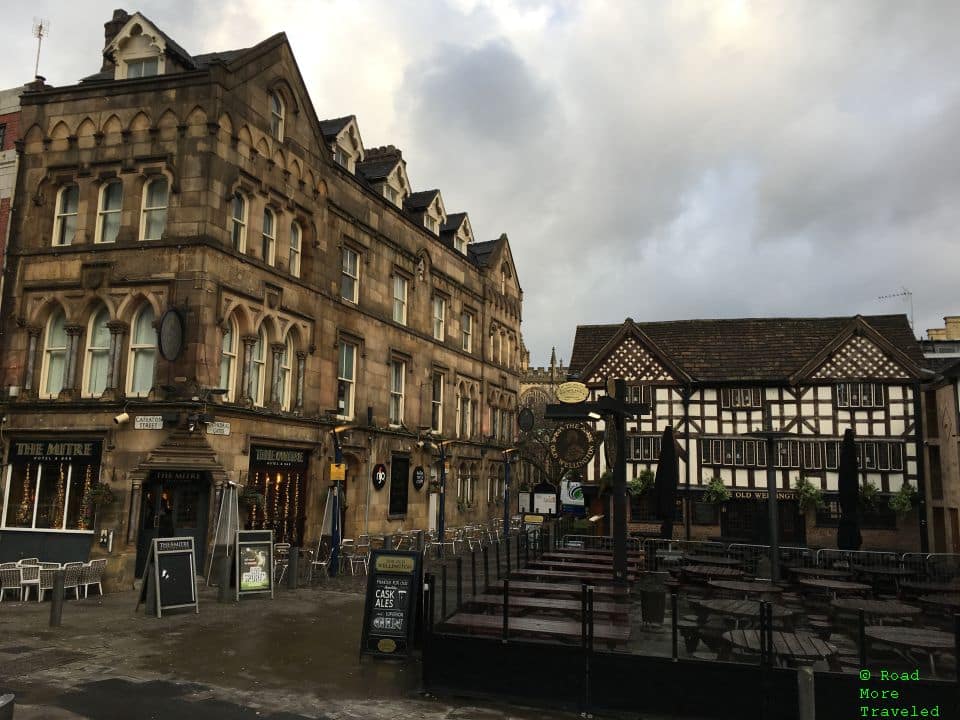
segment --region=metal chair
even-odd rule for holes
[[[318,542],[316,551],[312,555],[310,565],[310,571],[308,584],[312,584],[312,579],[315,568],[321,568],[323,576],[328,574],[332,551],[331,546],[322,539]]]
[[[40,565],[36,564],[30,565],[24,565],[20,566],[21,580],[21,585],[23,588],[23,600],[29,600],[29,591],[31,587],[39,586]]]
[[[103,596],[102,583],[102,578],[107,563],[106,559],[101,558],[92,561],[81,568],[80,584],[83,588],[83,597],[87,597],[91,586],[96,586],[100,595]]]
[[[290,543],[274,543],[274,584],[282,582],[288,567],[289,561],[289,556],[291,545]]]
[[[26,565],[39,565],[40,563],[39,559],[35,557],[31,558],[23,558],[19,560],[16,564],[21,566]]]
[[[10,590],[16,591],[19,600],[22,600],[23,590],[21,569],[15,566],[11,567],[0,568],[0,602],[2,602],[6,592]]]
[[[55,569],[43,568],[41,566],[39,570],[38,596],[37,601],[39,602],[43,600],[44,594],[48,590],[52,592],[54,585]]]
[[[80,596],[80,590],[79,590],[81,574],[84,564],[81,562],[70,562],[64,564],[63,569],[65,573],[64,584],[64,590],[74,589],[75,599],[79,600]]]

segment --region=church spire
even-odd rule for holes
[[[556,375],[556,368],[557,362],[555,346],[552,349],[550,363],[550,375],[551,379],[554,379]]]

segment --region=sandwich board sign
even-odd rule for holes
[[[272,599],[274,595],[272,580],[274,562],[273,549],[273,530],[258,530],[250,531],[238,530],[236,537],[235,557],[236,561],[236,598],[238,602],[242,595],[268,593]]]
[[[146,602],[148,611],[154,606],[157,618],[161,617],[164,610],[191,607],[199,614],[196,583],[196,563],[193,537],[154,538],[144,571],[144,578],[137,606],[137,610],[142,602]]]
[[[401,658],[410,655],[422,583],[421,570],[421,556],[419,552],[384,550],[374,550],[370,561],[361,640],[361,653],[380,657]]]

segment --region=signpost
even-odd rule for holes
[[[417,552],[386,550],[374,550],[370,562],[361,639],[361,655],[366,654],[377,657],[400,658],[407,657],[411,651],[416,614],[422,585],[421,569],[421,555]]]
[[[238,602],[242,595],[269,593],[272,600],[274,595],[272,582],[274,561],[273,552],[273,530],[243,531],[237,531],[235,552],[237,585],[236,590],[236,598]]]
[[[140,604],[146,602],[149,610],[151,605],[155,606],[156,617],[162,617],[163,610],[192,607],[199,613],[197,598],[195,553],[193,537],[154,538],[144,572],[144,578],[136,609],[139,609]]]

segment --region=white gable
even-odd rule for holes
[[[854,336],[842,345],[813,373],[812,378],[819,379],[872,378],[895,379],[905,379],[911,376],[898,364],[892,360],[872,341],[862,336]]]
[[[611,377],[622,379],[628,382],[643,382],[670,381],[674,379],[660,362],[644,348],[635,337],[627,337],[611,352],[601,365],[586,382],[593,383],[602,382]]]

